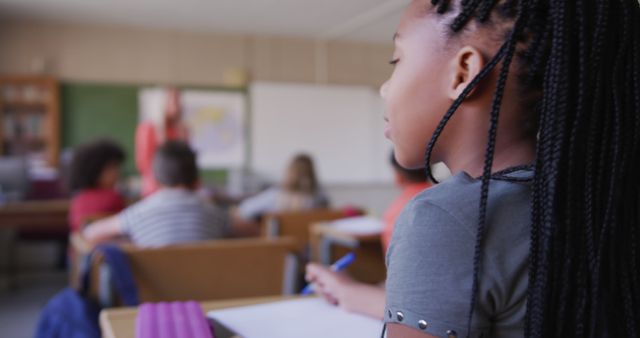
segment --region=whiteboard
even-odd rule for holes
[[[375,88],[362,86],[349,86],[256,82],[250,87],[251,117],[251,159],[250,168],[259,175],[271,180],[277,181],[281,179],[289,160],[298,152],[306,152],[314,157],[319,178],[323,184],[388,183],[392,181],[393,175],[389,160],[391,145],[384,137],[383,104]]]

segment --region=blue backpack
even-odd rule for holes
[[[45,306],[41,314],[34,338],[101,338],[98,319],[101,306],[87,297],[87,293],[90,283],[90,273],[89,264],[85,264],[82,275],[82,281],[80,291],[69,287],[54,296]],[[109,245],[101,245],[94,250],[87,260],[89,262],[94,253],[98,252],[102,254],[109,269],[111,279],[115,290],[126,306],[138,306],[138,295],[126,256],[117,246]]]

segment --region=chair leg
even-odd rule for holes
[[[19,269],[18,264],[17,235],[17,231],[13,229],[6,230],[7,232],[6,259],[7,269],[7,282],[9,290],[14,290],[18,288],[18,279]]]
[[[67,249],[68,245],[68,239],[59,239],[58,241],[57,239],[58,249],[58,255],[56,263],[56,268],[60,270],[66,270],[69,264],[68,259]]]

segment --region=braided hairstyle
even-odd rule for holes
[[[640,4],[635,0],[431,0],[438,14],[452,13],[452,18],[448,24],[452,35],[465,30],[474,19],[479,28],[500,23],[510,23],[506,37],[496,54],[447,111],[428,144],[425,156],[427,174],[433,178],[429,170],[432,150],[442,130],[466,97],[487,75],[500,66],[492,109],[481,188],[480,209],[474,259],[474,274],[468,326],[470,328],[477,296],[486,221],[486,210],[501,102],[511,64],[517,65],[520,90],[541,93],[535,111],[538,140],[534,168],[528,298],[525,333],[529,337],[640,337],[640,230],[640,198]]]

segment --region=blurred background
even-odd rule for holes
[[[127,153],[117,189],[129,200],[140,198],[143,183],[136,162],[136,129],[142,122],[154,123],[168,101],[164,93],[169,87],[178,91],[181,118],[188,131],[188,141],[198,153],[202,184],[200,193],[226,208],[278,182],[293,154],[308,153],[315,161],[318,178],[334,208],[355,206],[378,218],[398,193],[389,159],[391,144],[384,138],[383,105],[377,91],[391,73],[392,38],[407,0],[212,0],[103,0],[0,0],[0,206],[1,259],[0,302],[0,335],[4,337],[30,337],[39,311],[48,298],[67,283],[68,200],[73,196],[68,186],[69,163],[77,146],[105,137],[118,143]]]

